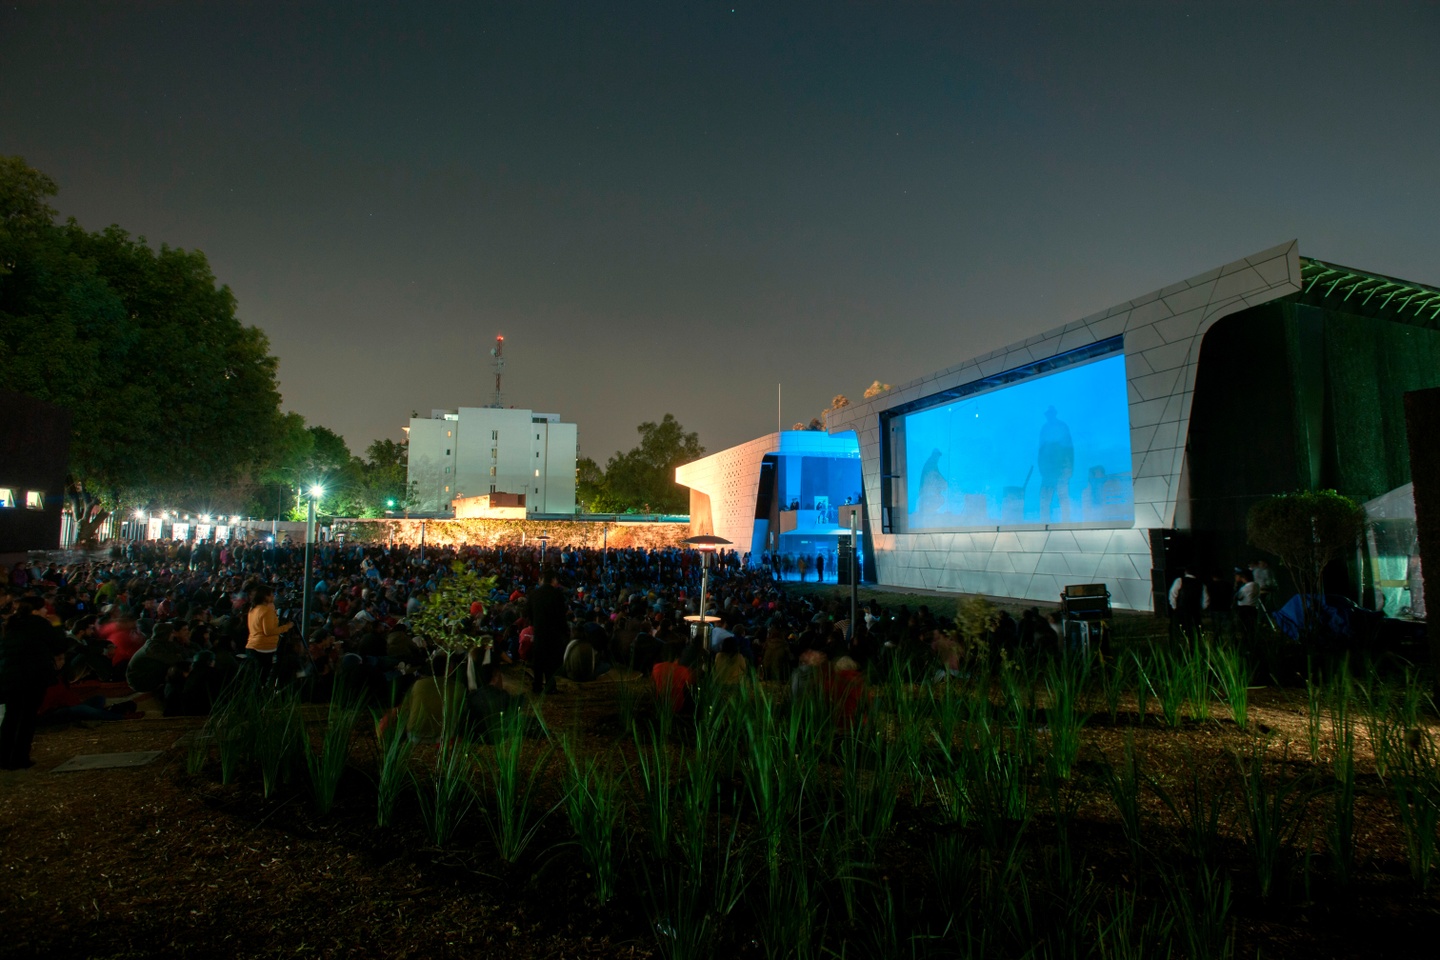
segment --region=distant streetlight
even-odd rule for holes
[[[732,544],[729,540],[713,535],[696,535],[681,542],[701,552],[702,560],[702,579],[699,610],[697,615],[685,617],[686,621],[700,624],[700,638],[704,649],[708,654],[710,624],[719,620],[718,616],[713,617],[706,615],[708,590],[708,576],[709,556],[721,547]]]

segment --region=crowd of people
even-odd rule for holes
[[[405,719],[413,736],[433,735],[442,682],[460,684],[476,713],[497,712],[513,701],[503,679],[524,678],[533,694],[555,694],[557,677],[584,684],[618,667],[653,678],[660,701],[684,710],[691,687],[704,671],[722,684],[736,684],[748,675],[830,695],[851,714],[866,673],[901,662],[921,674],[958,670],[963,647],[950,625],[924,607],[887,610],[872,602],[851,627],[848,601],[822,601],[786,588],[769,565],[727,552],[710,560],[707,611],[714,619],[704,644],[692,619],[699,611],[703,555],[690,549],[554,549],[545,558],[536,547],[449,548],[323,543],[314,551],[309,622],[302,624],[303,547],[255,540],[196,544],[148,541],[115,546],[106,560],[16,564],[0,597],[4,633],[0,651],[0,695],[6,704],[0,767],[26,767],[36,722],[123,720],[140,714],[130,691],[167,715],[206,714],[231,679],[245,671],[271,684],[296,684],[309,699],[326,700],[338,682]],[[472,572],[495,580],[487,595],[476,599],[457,628],[473,655],[459,656],[417,633],[415,619],[447,578]],[[1003,613],[994,625],[997,644],[1039,650],[1056,646],[1057,625],[1028,610],[1019,623]]]

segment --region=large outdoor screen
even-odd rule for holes
[[[1134,503],[1124,355],[1113,355],[904,415],[902,431],[905,485],[909,531],[1048,524],[1114,526],[1134,521]]]

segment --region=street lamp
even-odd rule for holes
[[[697,615],[684,617],[686,621],[701,624],[700,637],[704,651],[709,653],[709,625],[719,620],[718,616],[711,617],[706,614],[708,589],[708,574],[709,556],[722,546],[733,543],[715,535],[696,535],[681,542],[701,552],[702,560],[702,579],[699,611]]]
[[[545,559],[546,546],[549,539],[548,533],[542,533],[537,538],[540,542],[541,546],[540,553],[540,564],[543,570]]]
[[[317,503],[324,493],[323,487],[317,484],[311,487],[307,513],[307,525],[304,551],[302,589],[301,636],[303,642],[308,633],[313,574],[312,563],[313,547],[315,539]]]

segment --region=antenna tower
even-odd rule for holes
[[[505,363],[503,356],[503,350],[504,340],[503,335],[497,335],[494,346],[490,352],[492,357],[491,365],[493,370],[495,379],[493,399],[490,407],[499,409],[503,407],[503,396],[501,387],[503,370]]]

